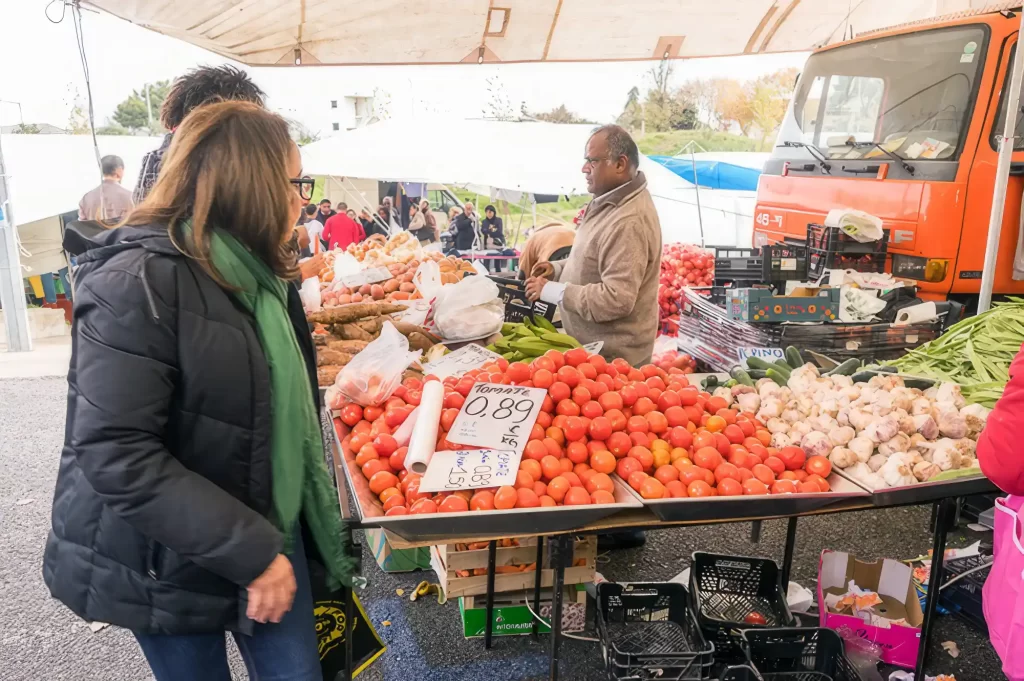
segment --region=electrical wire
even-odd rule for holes
[[[66,14],[66,5],[65,0],[51,0],[44,10],[44,14],[49,21],[54,24],[61,24]],[[50,9],[55,5],[59,5],[61,9],[61,13],[59,18],[55,20],[50,15]]]
[[[84,28],[82,24],[80,0],[67,0],[71,4],[74,29],[85,81],[88,107],[87,114],[97,165],[97,170],[100,174],[102,179],[101,158],[95,128],[93,99],[91,85],[91,80],[84,39]]]

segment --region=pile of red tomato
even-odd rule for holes
[[[712,286],[714,279],[714,254],[691,244],[672,243],[663,245],[660,273],[659,299],[660,320],[663,328],[671,328],[670,319],[678,315],[680,295],[683,287],[697,287]]]
[[[637,370],[621,359],[610,361],[579,348],[563,352],[551,351],[527,364],[499,359],[458,378],[447,378],[436,449],[442,450],[468,449],[449,442],[447,434],[475,382],[523,385],[549,391],[524,450],[515,485],[493,489],[432,493],[419,491],[420,476],[404,469],[407,447],[400,447],[392,435],[421,400],[422,381],[408,378],[381,407],[342,406],[339,419],[351,428],[341,443],[349,459],[353,457],[388,515],[615,503],[612,475],[616,474],[646,499],[825,492],[831,465],[824,456],[807,457],[800,447],[771,448],[769,431],[751,414],[729,409],[726,400],[690,386],[682,370],[647,365]]]

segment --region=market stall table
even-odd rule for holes
[[[745,504],[726,499],[694,501],[659,501],[661,520],[652,509],[652,503],[639,508],[634,504],[623,504],[622,509],[569,529],[557,520],[557,511],[532,513],[525,531],[509,531],[510,523],[501,521],[510,512],[494,511],[479,513],[480,523],[472,523],[461,530],[449,525],[450,535],[442,537],[426,523],[400,525],[405,537],[389,528],[373,507],[365,479],[353,474],[339,444],[344,426],[324,411],[324,433],[328,439],[343,512],[351,527],[384,527],[387,538],[394,549],[409,549],[456,541],[488,543],[485,648],[491,647],[496,545],[500,538],[538,538],[533,606],[535,611],[540,609],[541,580],[544,545],[548,539],[553,575],[550,662],[550,678],[555,681],[559,676],[563,579],[567,563],[572,561],[572,537],[579,535],[598,534],[616,531],[650,531],[697,525],[760,521],[779,518],[788,518],[787,534],[781,571],[783,584],[788,583],[795,547],[798,518],[804,516],[931,503],[937,504],[933,540],[933,556],[944,554],[947,534],[953,523],[957,497],[997,491],[987,478],[975,477],[869,492],[840,477],[835,494],[825,495],[815,503],[794,503],[791,499],[773,505],[770,498]],[[937,598],[928,598],[925,610],[916,673],[918,678],[923,678],[929,641],[936,613]],[[929,584],[940,584],[942,579],[942,560],[932,560]],[[347,503],[349,490],[355,503],[353,508]],[[346,655],[351,655],[350,642],[346,639]],[[690,517],[679,510],[693,508]],[[428,518],[436,524],[437,515]]]

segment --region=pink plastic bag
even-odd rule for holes
[[[1022,540],[1022,521],[1020,513],[1024,497],[1009,496],[995,501],[994,562],[983,589],[983,609],[992,645],[1002,660],[1004,673],[1010,681],[1024,681],[1024,544]]]

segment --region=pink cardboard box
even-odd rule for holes
[[[918,655],[923,615],[913,582],[911,566],[891,559],[864,562],[846,553],[826,550],[822,552],[819,569],[817,594],[821,626],[836,630],[846,627],[858,636],[883,648],[882,662],[907,668],[915,667]],[[843,596],[848,590],[848,585],[851,580],[861,589],[877,592],[883,602],[873,609],[885,618],[874,618],[870,621],[848,614],[841,614],[830,611],[826,605],[826,595]],[[891,624],[884,619],[905,620],[909,626]]]

